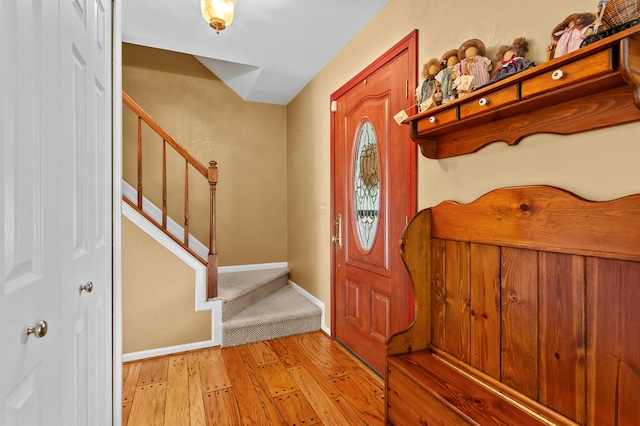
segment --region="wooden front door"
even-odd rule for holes
[[[415,213],[416,205],[415,183],[416,147],[410,140],[409,126],[397,124],[392,116],[413,104],[413,89],[416,84],[416,44],[417,32],[413,32],[339,90],[332,95],[333,118],[332,129],[333,168],[332,205],[335,221],[333,256],[333,329],[336,338],[381,374],[384,366],[384,342],[389,335],[407,327],[412,317],[409,279],[399,253],[399,239],[408,220]]]

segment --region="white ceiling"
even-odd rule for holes
[[[219,34],[210,28],[201,16],[199,0],[128,0],[123,3],[123,42],[192,54],[240,96],[245,100],[286,105],[390,0],[236,0],[235,18],[230,26]]]

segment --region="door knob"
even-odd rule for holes
[[[46,321],[42,320],[41,320],[33,327],[28,327],[26,332],[27,336],[34,334],[36,338],[41,338],[45,336],[47,332],[48,328],[48,325]]]
[[[93,289],[93,283],[90,281],[89,280],[86,284],[82,285],[79,286],[79,292],[81,295],[83,290],[87,292],[87,293],[91,293]]]

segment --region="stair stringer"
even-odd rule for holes
[[[159,208],[145,197],[143,196],[142,204],[144,212],[147,214],[157,222],[162,224],[162,210]],[[207,260],[209,249],[192,235],[189,233],[189,248],[201,257],[201,258]],[[168,216],[167,218],[167,231],[175,237],[182,240],[184,233],[184,228]],[[135,203],[137,199],[137,190],[123,180],[122,183],[122,192],[124,197]]]

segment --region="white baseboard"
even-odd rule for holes
[[[237,272],[250,271],[271,269],[284,268],[288,268],[288,262],[278,262],[274,263],[250,264],[243,265],[225,266],[219,266],[218,271],[220,273],[226,273]]]
[[[317,298],[307,291],[289,279],[289,284],[297,291],[308,299],[322,310],[321,321],[321,329],[330,336],[331,334],[331,329],[325,323],[325,304],[321,300]]]
[[[209,347],[219,346],[219,341],[216,345],[213,340],[209,341],[204,341],[198,342],[155,349],[124,354],[122,356],[122,362],[129,362],[149,358],[168,355],[188,351],[206,348]]]
[[[212,310],[212,340],[160,348],[124,354],[122,356],[122,362],[127,362],[167,355],[210,347],[220,346],[221,340],[220,329],[214,324],[221,324],[221,308]],[[321,329],[330,336],[331,330],[325,323],[325,304],[319,299],[314,296],[289,279],[289,284],[297,291],[321,309]],[[238,266],[240,269],[242,266]]]

